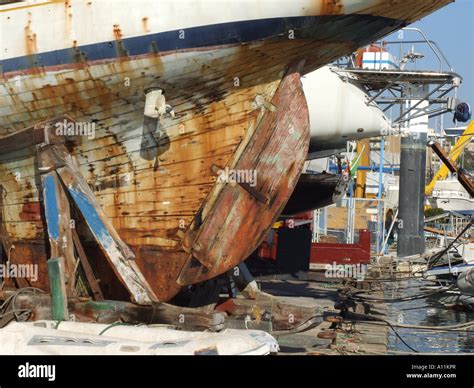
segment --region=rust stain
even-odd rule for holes
[[[321,1],[321,11],[322,15],[328,15],[341,14],[344,6],[342,2],[342,0],[318,0]]]
[[[113,32],[115,40],[121,40],[122,38],[122,32],[120,26],[117,24],[116,23],[113,27]]]
[[[32,56],[38,52],[37,41],[37,37],[36,33],[33,32],[31,26],[32,26],[31,13],[29,13],[29,19],[27,25],[24,30],[25,30],[25,41],[26,51],[28,56]]]
[[[22,212],[20,214],[20,219],[23,221],[37,221],[41,220],[41,211],[40,202],[30,202],[32,203],[27,203],[23,204],[22,208]]]
[[[72,5],[70,4],[70,0],[65,0],[64,3],[65,20],[66,36],[70,36],[72,31],[72,13],[71,8],[72,10]]]
[[[149,21],[148,17],[143,17],[142,20],[143,31],[146,33],[149,32],[148,25],[148,19]]]
[[[122,71],[126,71],[125,70],[122,65],[123,65],[124,61],[128,55],[127,51],[124,46],[123,39],[122,41],[123,36],[122,29],[121,31],[120,25],[116,24],[113,27],[113,33],[114,39],[116,43],[116,48],[117,56],[119,59],[119,65]]]

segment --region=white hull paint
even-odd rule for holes
[[[13,322],[0,331],[0,355],[159,355],[197,355],[201,354],[230,355],[265,355],[278,352],[278,344],[272,336],[262,331],[248,330],[234,330],[228,329],[218,333],[194,332],[185,332],[163,327],[101,325],[93,323],[40,321],[31,323],[21,323]]]
[[[437,182],[433,191],[432,197],[436,202],[438,208],[448,211],[452,211],[465,214],[474,214],[474,200],[456,179],[453,178]]]
[[[328,66],[306,75],[303,79],[303,86],[310,111],[311,133],[311,141],[310,150],[328,148],[342,142],[380,136],[385,133],[389,133],[391,126],[389,120],[375,103],[367,105],[370,97],[355,81],[348,78],[343,78],[334,72],[335,68]]]

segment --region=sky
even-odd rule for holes
[[[436,42],[447,57],[453,67],[455,72],[462,76],[464,80],[459,92],[459,98],[470,104],[472,109],[474,109],[474,0],[456,0],[456,2],[443,8],[409,27],[420,27],[430,39]],[[431,65],[437,67],[434,57],[431,61]],[[416,34],[409,37],[417,38]]]

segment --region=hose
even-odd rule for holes
[[[43,290],[37,288],[31,287],[25,287],[17,290],[4,301],[0,306],[0,321],[3,321],[0,327],[4,327],[13,319],[19,322],[24,322],[28,320],[32,313],[31,309],[18,309],[16,306],[16,302],[19,295],[26,293],[44,293]],[[10,319],[3,320],[9,316],[11,316]]]
[[[289,329],[285,329],[276,331],[272,331],[271,334],[275,336],[280,336],[292,334],[299,333],[309,330],[320,323],[322,316],[313,316],[295,328]]]
[[[451,289],[455,287],[455,285],[452,285],[449,287],[438,290],[432,291],[434,292],[420,294],[407,297],[394,298],[388,299],[390,298],[367,298],[356,295],[364,292],[360,291],[353,294],[346,294],[345,296],[350,299],[357,301],[368,302],[375,302],[394,303],[398,302],[411,301],[421,299],[438,294],[446,292]]]

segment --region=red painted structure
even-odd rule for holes
[[[310,255],[310,267],[316,267],[319,265],[323,265],[336,263],[338,265],[351,264],[355,265],[360,264],[369,264],[371,256],[371,235],[369,230],[359,230],[359,242],[354,244],[324,243],[312,243]],[[259,257],[263,259],[276,261],[277,255],[278,233],[278,228],[260,245],[258,252]]]
[[[337,265],[352,264],[370,264],[371,250],[370,231],[364,230],[359,230],[359,242],[356,244],[321,243],[313,243],[311,246],[310,265],[312,266],[320,264],[331,264],[336,263]]]

